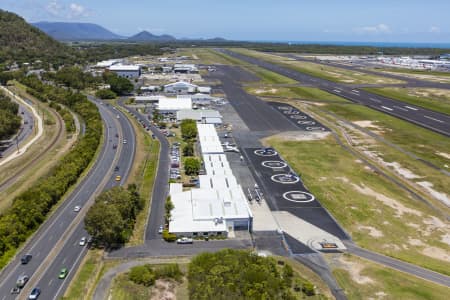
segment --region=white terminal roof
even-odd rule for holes
[[[138,65],[128,65],[114,64],[116,65],[111,65],[109,68],[110,71],[138,71],[140,70],[140,66]]]
[[[201,150],[203,154],[223,154],[223,148],[220,141],[215,128],[213,124],[197,124],[198,134]]]
[[[192,102],[191,98],[172,98],[160,97],[158,103],[158,109],[161,110],[169,110],[174,111],[186,109],[191,109],[192,107]]]
[[[179,120],[190,119],[197,120],[201,120],[204,118],[222,118],[222,117],[218,111],[214,110],[196,110],[190,109],[192,110],[181,110],[177,112],[177,119]]]

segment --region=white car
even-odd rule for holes
[[[183,237],[178,239],[177,240],[177,244],[191,244],[193,243],[193,239],[185,237]]]
[[[82,237],[79,243],[80,246],[85,246],[87,241],[86,237]]]
[[[79,212],[81,209],[81,207],[79,206],[75,206],[74,208],[74,212]]]
[[[159,230],[158,228],[158,233],[161,234],[162,234],[164,229],[163,225],[160,225]]]

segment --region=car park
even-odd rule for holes
[[[187,237],[183,237],[178,239],[177,240],[177,244],[191,244],[193,243],[193,239]]]
[[[82,237],[80,240],[79,245],[81,246],[85,246],[87,241],[86,237]]]
[[[67,277],[68,273],[68,269],[65,267],[63,267],[60,271],[59,275],[58,276],[59,279],[65,279]]]
[[[41,291],[39,287],[35,287],[31,292],[28,298],[30,300],[34,300],[38,299],[38,298],[41,293]]]
[[[21,259],[21,264],[26,264],[32,259],[32,255],[30,254],[26,254],[22,256]]]
[[[74,207],[74,212],[79,212],[81,209],[81,207],[77,205],[77,206]]]

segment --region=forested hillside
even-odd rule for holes
[[[53,64],[60,64],[64,61],[70,60],[75,61],[77,60],[76,52],[70,47],[60,43],[50,37],[35,27],[30,25],[22,18],[15,14],[0,9],[0,64],[8,64],[15,61],[21,63],[28,62],[30,63],[40,59],[43,62],[50,62]]]

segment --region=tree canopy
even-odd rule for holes
[[[7,139],[17,132],[21,125],[21,118],[17,115],[19,105],[11,101],[9,97],[5,96],[1,91],[0,93],[0,140]]]

